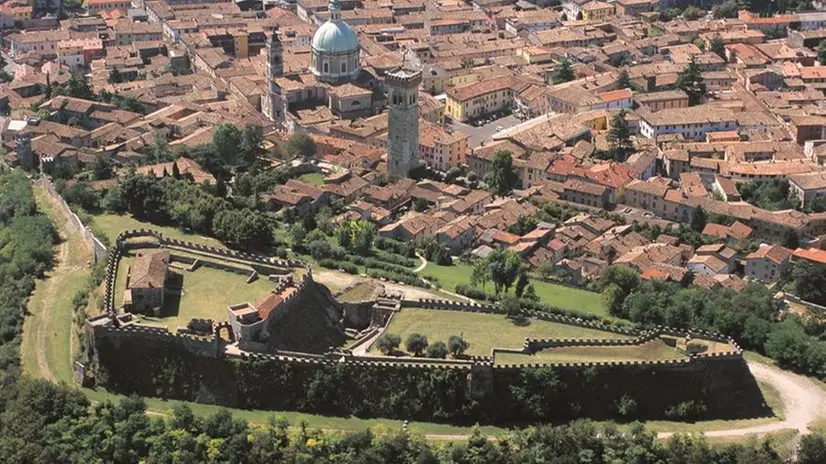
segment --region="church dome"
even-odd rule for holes
[[[359,49],[359,44],[356,32],[347,24],[342,21],[328,21],[318,28],[313,38],[312,46],[316,51],[330,53],[341,53],[350,52]]]

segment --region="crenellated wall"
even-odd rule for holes
[[[615,418],[617,400],[624,395],[637,400],[638,408],[631,419],[662,419],[667,408],[690,400],[704,405],[712,417],[752,417],[762,404],[759,389],[747,369],[740,347],[730,339],[717,334],[660,327],[637,330],[530,310],[522,311],[528,317],[635,337],[628,339],[526,339],[522,350],[496,350],[529,353],[560,346],[624,346],[645,343],[663,335],[711,340],[730,344],[731,351],[695,354],[678,360],[504,365],[494,363],[494,356],[470,356],[464,359],[401,358],[381,356],[360,356],[334,349],[322,354],[278,350],[266,354],[240,351],[273,347],[251,339],[234,346],[229,343],[239,340],[231,322],[216,323],[210,336],[174,334],[163,328],[142,326],[129,322],[127,317],[115,318],[114,283],[123,247],[131,237],[151,237],[155,245],[182,248],[259,265],[308,269],[295,285],[297,289],[271,316],[270,323],[304,309],[308,301],[318,307],[331,296],[313,282],[311,269],[299,261],[278,261],[264,256],[169,240],[151,230],[129,230],[118,236],[107,263],[104,304],[107,315],[87,320],[90,366],[97,384],[117,391],[242,407],[291,410],[331,414],[377,416],[456,422],[505,423],[580,417]],[[500,306],[432,299],[406,300],[378,298],[373,304],[369,329],[362,330],[360,342],[366,343],[386,326],[396,312],[407,307],[503,314]],[[329,389],[330,399],[344,395],[349,400],[333,401],[329,408],[315,397],[320,384]],[[340,304],[336,305],[337,322],[345,316]],[[325,318],[317,312],[311,322]],[[280,328],[294,334],[292,325]],[[389,395],[398,390],[405,394]]]

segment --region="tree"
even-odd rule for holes
[[[111,161],[102,154],[97,154],[91,165],[92,174],[95,180],[101,180],[110,179],[113,174],[113,170],[112,166]]]
[[[826,65],[826,40],[822,40],[819,44],[816,49],[817,53],[817,59],[820,65]]]
[[[461,356],[469,347],[469,343],[460,335],[450,335],[447,346],[450,352],[454,358]]]
[[[792,229],[788,229],[785,233],[784,237],[783,246],[787,248],[793,249],[797,249],[799,246],[799,238],[796,232]]]
[[[94,95],[89,86],[85,78],[79,74],[73,74],[63,89],[63,94],[70,97],[92,100],[94,99]]]
[[[437,359],[444,359],[448,353],[448,349],[444,342],[438,341],[427,346],[426,351],[427,357]]]
[[[507,292],[513,284],[518,276],[521,265],[521,260],[518,254],[510,250],[497,249],[491,252],[488,256],[486,261],[490,272],[490,280],[494,283],[496,295],[499,295],[502,291]]]
[[[710,42],[710,51],[716,54],[721,57],[724,61],[728,61],[726,54],[725,43],[720,35],[715,35]]]
[[[706,15],[706,11],[703,10],[694,6],[689,6],[683,11],[682,15],[685,19],[690,20],[695,20],[703,17]]]
[[[121,213],[126,211],[126,204],[124,200],[122,190],[120,186],[114,186],[108,190],[101,200],[101,208],[109,212]]]
[[[294,132],[290,137],[283,149],[283,153],[284,157],[290,159],[298,157],[310,158],[316,155],[316,143],[310,136],[302,132]]]
[[[429,207],[429,202],[424,198],[417,198],[414,203],[414,208],[413,206],[414,211],[418,212],[422,212],[426,211]]]
[[[246,124],[242,133],[240,148],[241,159],[244,165],[248,167],[254,165],[258,158],[264,156],[264,150],[262,147],[263,140],[257,128],[251,124]]]
[[[634,85],[627,70],[623,69],[620,73],[617,80],[617,87],[621,89],[633,89]]]
[[[533,284],[529,284],[526,288],[522,296],[522,299],[533,302],[538,302],[541,300],[537,294]]]
[[[564,59],[556,65],[551,74],[551,84],[557,84],[572,81],[575,77],[570,60]]]
[[[741,3],[735,0],[726,0],[724,3],[716,5],[712,9],[712,13],[715,19],[730,18],[736,18],[739,10],[741,9]]]
[[[384,333],[376,342],[376,346],[384,355],[394,352],[400,346],[401,340],[400,336],[396,334],[388,333]]]
[[[493,161],[488,175],[486,181],[489,187],[489,191],[494,195],[499,196],[506,196],[511,192],[517,179],[516,173],[513,167],[513,163],[512,154],[508,151],[503,150],[495,153]]]
[[[486,283],[490,280],[490,269],[487,260],[478,260],[474,265],[470,280],[472,286],[476,286],[480,283],[483,291],[484,291]]]
[[[706,225],[708,221],[707,214],[702,206],[698,206],[695,210],[692,215],[691,222],[691,227],[694,231],[698,232],[702,232]]]
[[[518,317],[522,313],[520,304],[518,299],[512,296],[508,295],[501,301],[501,306],[505,313],[507,318],[513,319]]]
[[[529,280],[527,275],[527,271],[523,268],[519,271],[518,278],[516,284],[515,291],[515,295],[520,299],[523,295],[525,290],[529,283]]]
[[[815,265],[806,260],[796,260],[791,272],[791,290],[798,298],[821,305],[826,305],[826,267]]]
[[[627,125],[626,119],[627,111],[623,109],[613,115],[611,122],[611,128],[606,138],[611,148],[612,156],[615,161],[620,162],[624,162],[627,158],[628,154],[633,146],[630,137],[630,131]]]
[[[408,337],[405,344],[406,350],[416,356],[420,356],[428,346],[428,342],[427,338],[423,335],[418,333],[411,333]]]
[[[295,249],[299,249],[303,248],[305,240],[307,233],[302,224],[300,223],[294,223],[290,228],[290,235],[292,243],[292,247]]]
[[[109,72],[108,81],[110,84],[114,84],[123,82],[123,77],[119,70],[116,68],[114,68]]]
[[[676,86],[687,94],[689,98],[689,105],[696,105],[700,103],[707,94],[707,88],[702,76],[702,72],[693,55],[688,65],[678,74]]]
[[[463,57],[461,60],[461,64],[462,68],[464,68],[469,69],[474,67],[475,65],[475,61],[473,58],[469,57]]]
[[[240,130],[233,124],[221,124],[214,130],[212,141],[212,147],[218,157],[225,165],[234,166],[239,164],[239,148],[241,144],[242,135]]]

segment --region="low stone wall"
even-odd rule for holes
[[[476,312],[481,313],[504,314],[505,312],[499,305],[467,302],[432,299],[422,299],[420,300],[402,300],[402,307],[409,307],[438,310],[446,310]],[[521,314],[527,317],[531,317],[541,320],[560,323],[609,332],[626,335],[641,335],[643,331],[635,329],[630,329],[622,328],[600,323],[569,317],[554,314],[550,314],[535,310],[522,309]]]
[[[597,347],[604,346],[634,346],[641,345],[656,339],[660,336],[658,332],[649,332],[639,337],[631,339],[530,339],[526,339],[524,345],[525,352],[532,354],[543,349],[565,347],[575,347],[592,346]]]
[[[248,277],[256,271],[233,265],[228,263],[219,263],[212,261],[185,256],[172,253],[170,256],[171,261],[183,263],[191,266],[191,271],[194,271],[201,266],[241,275]]]
[[[53,183],[47,177],[41,177],[38,181],[52,198],[56,200],[64,214],[69,217],[69,224],[81,233],[92,251],[92,257],[94,263],[100,262],[106,259],[107,249],[105,245],[92,233],[91,229],[85,226],[78,217],[71,209],[62,197],[58,193]]]

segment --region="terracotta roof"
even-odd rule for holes
[[[746,256],[746,260],[753,259],[767,259],[777,264],[780,264],[788,259],[792,255],[793,251],[779,245],[773,245],[761,244],[761,246],[754,252]]]
[[[804,259],[808,261],[815,262],[821,264],[826,264],[826,250],[822,250],[813,248],[806,249],[802,248],[798,248],[793,252],[793,256],[798,259]]]
[[[170,254],[168,250],[155,250],[155,251],[139,253],[131,267],[129,288],[162,288],[165,281]]]

